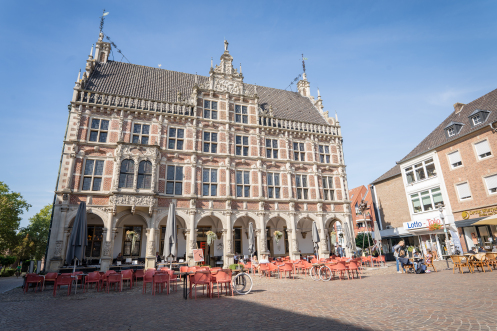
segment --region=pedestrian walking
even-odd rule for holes
[[[393,247],[394,254],[395,260],[396,258],[396,263],[397,273],[402,273],[399,268],[399,258],[400,252],[403,248],[405,244],[403,240],[400,240],[398,244]]]
[[[21,274],[21,265],[19,264],[16,269],[16,276],[18,279]]]

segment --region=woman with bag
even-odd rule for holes
[[[396,258],[396,263],[397,273],[402,273],[399,268],[399,259],[398,261],[400,251],[402,250],[405,244],[403,240],[400,240],[398,244],[393,247],[394,254],[395,260]]]

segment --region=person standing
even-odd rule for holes
[[[21,274],[21,264],[19,264],[16,269],[16,276],[18,279]]]
[[[341,246],[340,243],[337,247],[337,253],[339,257],[344,257],[344,250]]]
[[[397,273],[402,273],[399,268],[399,254],[402,249],[403,251],[403,248],[405,244],[403,240],[400,240],[398,244],[393,247],[394,254],[395,260],[396,258],[396,263]]]

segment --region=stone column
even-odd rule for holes
[[[190,216],[189,220],[185,220],[187,223],[187,232],[186,255],[186,263],[187,261],[189,266],[194,266],[195,264],[194,260],[193,259],[193,251],[196,247],[196,240],[195,217],[196,213],[195,209],[190,209],[188,212],[189,216]]]
[[[147,238],[146,251],[145,269],[155,268],[156,256],[155,257],[154,242],[154,228],[147,228],[146,231]]]
[[[301,230],[297,229],[294,230],[296,231],[287,230],[288,233],[289,231],[289,240],[291,237],[292,244],[291,260],[296,260],[300,259],[299,245],[298,242],[298,235],[300,235]]]
[[[319,258],[329,258],[330,252],[328,248],[328,235],[325,226],[325,215],[326,214],[322,213],[322,210],[318,210],[320,211],[316,216],[318,217],[317,226],[318,226],[318,230],[320,233],[319,254]]]
[[[223,268],[225,268],[229,267],[229,265],[234,263],[233,243],[232,220],[232,212],[230,211],[226,211],[225,214],[227,218],[227,222],[226,222],[228,225],[227,229],[223,229],[224,239],[224,249],[223,256],[224,254],[223,262],[224,260]]]
[[[108,218],[106,224],[104,225],[103,236],[104,240],[101,261],[101,268],[100,270],[104,272],[107,271],[112,263],[113,259],[114,240],[117,234],[118,229],[114,227],[114,216],[112,210],[110,210],[106,213]]]

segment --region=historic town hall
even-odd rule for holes
[[[88,244],[86,255],[89,264],[100,264],[105,271],[118,255],[145,263],[146,268],[155,266],[156,256],[162,249],[169,204],[176,203],[178,230],[178,258],[193,264],[193,249],[204,248],[210,264],[231,265],[236,254],[248,254],[247,225],[252,222],[255,228],[257,253],[297,258],[299,254],[312,254],[311,224],[315,220],[320,233],[319,255],[327,257],[334,248],[335,237],[346,245],[347,253],[351,253],[352,230],[340,124],[324,111],[319,90],[317,100],[312,96],[305,72],[297,85],[298,92],[283,90],[244,83],[242,69],[234,68],[226,40],[219,65],[211,65],[208,77],[108,60],[112,45],[104,40],[101,32],[93,55],[93,49],[86,62],[86,69],[76,82],[70,108],[59,177],[47,259],[49,270],[57,270],[63,263],[69,234],[80,202],[86,202],[88,215]],[[206,248],[206,231],[213,231],[218,235],[214,244]],[[273,233],[277,230],[284,234],[280,241]],[[137,233],[131,243],[129,232]]]

